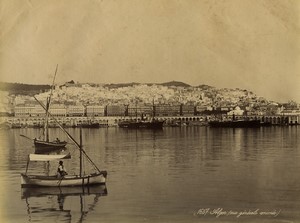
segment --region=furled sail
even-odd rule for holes
[[[29,154],[29,160],[32,161],[50,161],[64,159],[70,159],[71,157],[70,153],[66,154],[58,155],[55,154],[51,155],[52,154],[47,155],[41,154]]]

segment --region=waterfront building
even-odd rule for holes
[[[126,107],[123,105],[107,105],[106,108],[106,115],[109,116],[124,116],[125,114]]]
[[[208,110],[208,106],[204,105],[198,105],[196,106],[195,107],[196,111],[196,115],[202,114],[203,113]]]
[[[127,110],[127,112],[128,116],[132,117],[137,116],[139,117],[144,116],[152,116],[153,114],[153,105],[149,104],[147,105],[143,105],[139,104],[141,105],[128,105]]]
[[[286,109],[282,111],[281,110],[281,115],[287,116],[291,116],[300,115],[300,110],[298,109],[294,109],[290,110]]]
[[[59,117],[66,117],[67,115],[67,110],[65,106],[60,104],[51,104],[49,111],[50,112],[52,116]]]
[[[45,111],[44,110],[41,106],[37,105],[17,105],[19,106],[15,106],[14,113],[15,113],[15,117],[41,117],[45,115]]]
[[[76,116],[80,117],[81,116],[85,116],[85,107],[82,105],[69,105],[67,108],[67,116]]]
[[[178,105],[162,104],[158,104],[160,105],[155,105],[155,115],[158,116],[180,116],[181,114],[181,105],[176,104]]]
[[[103,116],[105,115],[105,106],[95,105],[90,105],[86,106],[86,114],[88,117]]]
[[[195,106],[191,104],[182,104],[181,107],[181,116],[191,116],[195,115],[196,111],[195,113]]]

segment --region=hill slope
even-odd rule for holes
[[[52,87],[49,85],[33,85],[29,84],[13,83],[0,82],[0,90],[9,92],[9,94],[26,95],[32,95],[49,90]]]

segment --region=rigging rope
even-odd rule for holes
[[[100,170],[87,154],[80,146],[76,140],[65,130],[54,116],[48,111],[49,116],[57,123],[60,128],[69,138],[70,139],[73,141],[80,151],[81,148],[81,152],[85,155],[85,156],[88,160],[95,168],[100,174],[101,171]],[[35,100],[42,106],[45,111],[46,109],[45,105],[41,102],[34,96]]]

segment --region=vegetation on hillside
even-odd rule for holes
[[[16,83],[12,83],[0,82],[0,90],[9,92],[9,94],[24,95],[33,95],[39,93],[44,92],[50,89],[52,87],[49,85],[36,85],[28,84]]]

